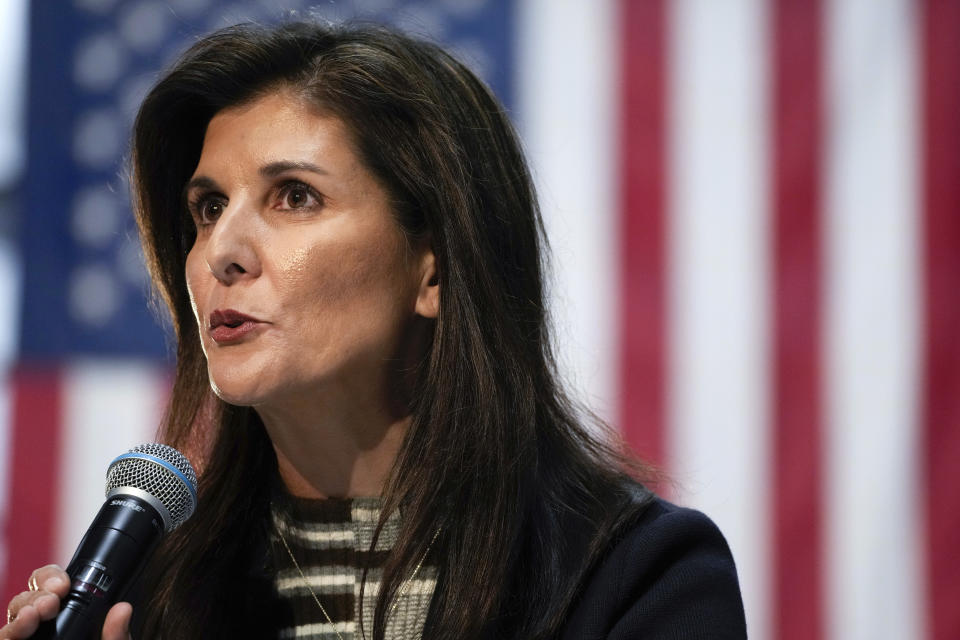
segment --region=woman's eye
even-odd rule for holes
[[[226,203],[223,198],[212,196],[203,196],[190,203],[190,211],[195,220],[198,225],[208,225],[214,223],[223,213],[226,207]]]
[[[280,189],[279,198],[278,209],[286,210],[307,209],[315,207],[321,204],[321,197],[316,191],[307,185],[299,182],[293,182],[285,185]]]
[[[224,206],[222,202],[215,200],[206,202],[202,210],[202,216],[204,220],[211,221],[218,219],[223,212]]]

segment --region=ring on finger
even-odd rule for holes
[[[16,616],[8,607],[7,614],[7,624],[11,623],[15,620]]]
[[[30,591],[38,591],[39,589],[38,581],[36,575],[31,575],[28,581],[28,587]]]

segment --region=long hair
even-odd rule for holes
[[[438,47],[380,27],[296,23],[269,28],[244,24],[218,31],[191,47],[146,97],[135,123],[132,160],[135,208],[149,271],[171,315],[177,342],[177,372],[162,435],[174,446],[206,450],[200,484],[200,504],[193,519],[167,539],[149,570],[159,588],[146,605],[143,635],[191,638],[250,631],[249,621],[239,622],[235,603],[253,598],[250,577],[263,559],[248,556],[266,534],[270,478],[276,475],[276,461],[262,424],[253,409],[229,406],[212,396],[185,281],[185,258],[196,236],[180,195],[199,159],[205,128],[214,114],[281,88],[345,122],[362,160],[387,189],[398,224],[411,240],[429,241],[436,259],[441,304],[428,353],[415,372],[408,431],[383,493],[383,518],[401,507],[403,527],[384,567],[371,637],[382,640],[391,599],[423,554],[439,526],[443,528],[430,553],[439,575],[424,634],[428,638],[543,638],[555,634],[576,594],[577,586],[614,530],[633,515],[647,492],[627,479],[620,451],[586,424],[590,417],[570,401],[558,381],[544,303],[545,237],[532,182],[515,132],[492,92],[465,67]]]

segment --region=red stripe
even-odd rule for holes
[[[621,100],[620,153],[621,181],[620,254],[621,279],[620,340],[620,424],[627,441],[643,458],[657,465],[664,465],[665,342],[664,250],[665,228],[664,216],[665,162],[665,14],[662,0],[622,0],[620,4],[619,31],[621,46]]]
[[[933,640],[960,639],[960,547],[957,542],[960,525],[960,484],[956,471],[960,455],[960,4],[954,0],[926,0],[923,4],[924,17],[922,22],[924,157],[923,189],[925,225],[925,321],[922,410],[925,461],[923,465],[928,535],[928,577],[930,636]]]
[[[822,583],[821,560],[823,549],[821,530],[822,498],[821,475],[822,402],[820,388],[821,230],[821,202],[820,171],[822,130],[821,73],[821,10],[819,0],[777,0],[772,7],[771,44],[775,62],[771,68],[774,108],[772,197],[774,274],[773,291],[773,456],[773,564],[772,635],[783,640],[823,638]]]
[[[13,375],[11,462],[8,472],[10,492],[7,508],[8,519],[4,524],[4,536],[9,554],[0,602],[8,602],[10,597],[26,588],[28,578],[33,569],[52,562],[65,560],[53,557],[55,514],[58,497],[57,490],[60,469],[60,432],[61,416],[59,375],[55,370],[19,368]]]

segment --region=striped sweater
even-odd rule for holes
[[[279,639],[295,638],[303,640],[337,640],[337,633],[345,640],[358,640],[363,637],[372,637],[373,619],[382,566],[399,533],[399,514],[393,514],[386,522],[375,549],[371,552],[370,547],[380,514],[380,499],[369,498],[313,500],[288,498],[284,506],[273,506],[274,531],[270,539],[276,570],[274,585],[281,602],[283,614],[278,622]],[[412,640],[420,638],[436,582],[436,568],[425,563],[409,583],[405,583],[388,618],[386,640]],[[306,579],[300,574],[283,545],[277,532],[281,531]],[[359,606],[364,568],[369,566],[362,605]],[[332,620],[332,625],[314,601],[311,588]],[[360,627],[360,614],[363,622],[363,634]]]

